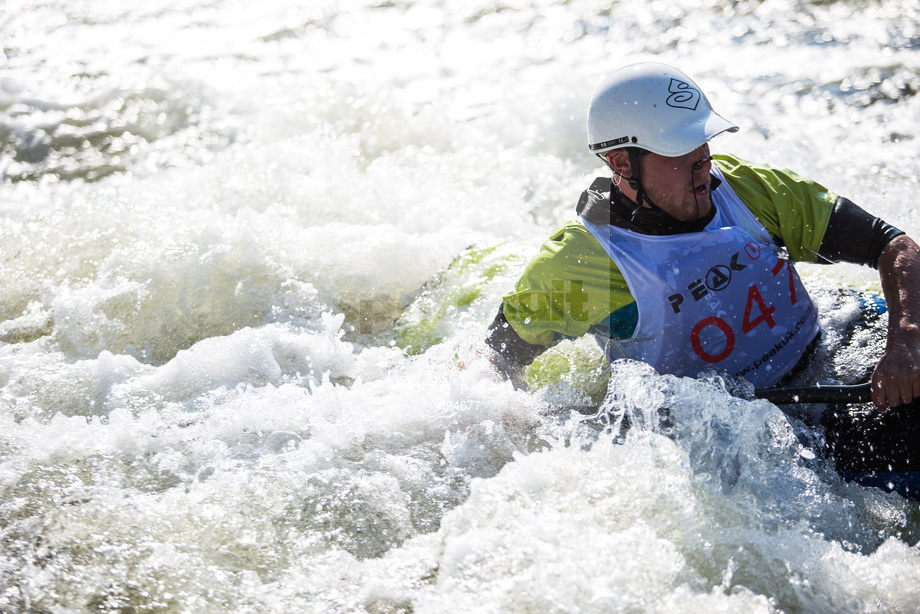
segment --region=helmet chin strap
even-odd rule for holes
[[[637,148],[628,148],[627,152],[632,172],[632,176],[626,179],[628,184],[636,193],[636,208],[633,212],[632,218],[635,219],[636,215],[642,206],[643,202],[647,202],[650,207],[661,210],[648,196],[645,191],[639,178],[639,156]]]
[[[711,155],[692,163],[690,175],[690,181],[691,189],[694,199],[697,215],[697,220],[700,216],[700,208],[696,192],[695,186],[693,185],[695,172],[702,170],[703,164],[712,159]]]
[[[656,210],[665,216],[672,217],[653,202],[646,193],[639,178],[639,148],[629,146],[626,150],[632,172],[632,176],[626,177],[613,168],[605,154],[595,154],[600,157],[620,180],[625,180],[632,190],[636,191],[635,207],[632,213],[631,221],[635,221],[636,216],[642,208],[643,203],[647,203],[649,207]],[[618,180],[613,183],[615,189],[618,189]]]

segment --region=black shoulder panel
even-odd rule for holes
[[[832,262],[846,262],[878,268],[878,261],[882,251],[893,238],[905,233],[895,227],[868,213],[847,198],[839,197],[836,203],[828,224],[819,252],[821,257]]]

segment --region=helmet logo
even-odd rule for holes
[[[701,97],[700,91],[684,81],[677,80],[672,78],[669,87],[670,95],[666,102],[668,106],[692,110],[696,110]]]

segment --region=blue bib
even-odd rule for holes
[[[734,193],[715,166],[711,172],[723,182],[711,195],[717,211],[712,221],[700,232],[663,236],[644,235],[610,225],[598,226],[582,219],[585,226],[610,255],[622,273],[638,306],[638,324],[629,339],[610,339],[606,346],[610,360],[623,357],[644,361],[661,373],[693,377],[710,368],[746,378],[759,388],[776,384],[797,362],[818,331],[818,313],[798,275],[761,224]]]

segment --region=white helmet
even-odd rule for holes
[[[714,112],[707,98],[691,79],[679,71],[664,64],[648,62],[630,65],[617,71],[603,82],[594,95],[589,106],[587,120],[588,146],[592,153],[599,154],[618,148],[635,147],[668,157],[677,157],[691,152],[722,132],[736,132],[739,128]]]

